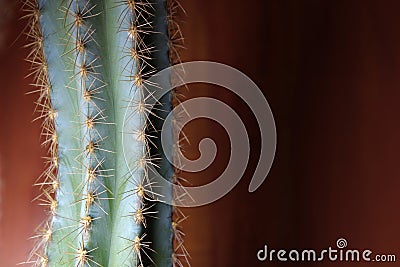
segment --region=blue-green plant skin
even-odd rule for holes
[[[53,188],[55,192],[45,189],[46,202],[51,208],[46,230],[45,242],[41,242],[40,251],[35,252],[39,259],[36,266],[150,266],[172,266],[173,244],[172,207],[164,204],[151,202],[152,183],[148,181],[146,165],[155,163],[165,178],[172,179],[173,167],[163,155],[158,135],[164,118],[172,108],[170,94],[165,95],[161,101],[163,111],[154,111],[150,124],[143,109],[146,99],[145,73],[153,67],[155,71],[169,67],[166,0],[153,0],[132,5],[132,1],[96,0],[38,0],[41,43],[45,63],[44,72],[39,78],[49,86],[50,92],[47,109],[55,110],[49,120],[55,129],[53,149],[56,165],[51,167],[57,186]],[[161,191],[172,195],[172,188],[165,188]],[[148,135],[150,130],[156,138],[150,141]],[[130,142],[123,141],[128,133]],[[153,154],[161,159],[152,161]],[[127,111],[129,119],[125,117]]]

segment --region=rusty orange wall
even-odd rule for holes
[[[250,76],[263,90],[275,115],[278,133],[278,145],[275,163],[265,184],[255,193],[250,194],[246,191],[258,152],[259,136],[253,130],[251,138],[254,149],[246,178],[227,196],[213,204],[185,211],[191,216],[185,223],[186,243],[192,257],[192,266],[266,266],[256,261],[256,251],[266,243],[274,247],[291,248],[319,248],[331,245],[340,237],[346,237],[352,247],[370,247],[376,251],[396,253],[400,259],[400,216],[398,211],[400,200],[400,104],[400,21],[398,1],[348,0],[305,0],[301,1],[261,0],[234,1],[230,0],[181,0],[188,14],[183,27],[187,48],[182,54],[184,60],[212,60],[232,65]],[[20,41],[12,48],[1,51],[1,89],[0,93],[2,129],[0,136],[1,191],[0,266],[10,266],[24,259],[30,243],[26,239],[41,219],[41,209],[29,202],[35,194],[30,184],[41,171],[43,151],[39,147],[39,123],[31,123],[34,97],[23,95],[29,89],[23,77],[27,72]],[[188,127],[188,133],[194,142],[192,147],[187,148],[189,156],[197,156],[195,144],[202,136],[211,135],[226,145],[223,131],[210,122],[201,121]],[[248,111],[239,100],[216,87],[193,85],[188,96],[209,95],[226,101],[238,111]],[[186,176],[196,183],[211,179],[223,169],[227,159],[227,147],[220,146],[218,162],[207,172]],[[13,22],[9,39],[14,38],[22,28]],[[250,115],[243,114],[251,130],[256,128]],[[348,266],[344,264],[325,262],[317,266]],[[313,266],[318,264],[305,263],[301,266]],[[282,266],[275,262],[268,266]],[[351,266],[365,266],[354,262]]]
[[[29,80],[23,78],[28,72],[28,65],[24,60],[25,52],[22,48],[25,38],[19,38],[16,43],[12,44],[22,30],[23,24],[18,22],[18,6],[15,1],[1,1],[0,30],[0,118],[1,122],[0,141],[0,267],[15,266],[16,263],[24,261],[32,245],[28,238],[32,235],[34,230],[42,220],[42,210],[37,204],[32,204],[31,200],[39,193],[32,185],[43,169],[43,161],[41,157],[45,155],[40,146],[40,122],[32,123],[35,97],[31,95],[24,95],[33,88],[28,87]]]

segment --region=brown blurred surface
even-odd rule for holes
[[[33,88],[28,85],[31,81],[23,77],[28,74],[28,65],[24,60],[26,52],[22,47],[25,43],[25,38],[17,38],[24,26],[22,22],[18,22],[18,6],[16,1],[0,1],[2,11],[0,39],[6,40],[0,46],[0,78],[1,82],[0,89],[0,111],[2,124],[0,134],[0,267],[6,267],[13,266],[25,260],[33,244],[28,238],[33,235],[35,229],[42,220],[42,208],[30,201],[38,195],[38,191],[32,185],[43,169],[43,161],[41,157],[46,155],[40,146],[40,122],[32,123],[36,96],[32,95],[24,95]],[[18,40],[13,44],[13,40]]]
[[[335,245],[336,239],[343,237],[347,239],[350,247],[363,249],[367,247],[378,253],[394,253],[400,258],[400,216],[397,211],[400,201],[400,137],[400,34],[398,33],[400,1],[347,0],[323,1],[317,0],[290,1],[252,0],[245,1],[211,0],[193,1],[180,0],[188,14],[183,26],[187,49],[182,53],[184,61],[195,60],[212,60],[228,64],[244,72],[260,86],[268,100],[275,115],[278,134],[278,144],[275,162],[266,182],[253,194],[246,191],[257,159],[259,139],[255,122],[244,104],[221,88],[197,85],[192,86],[188,96],[213,96],[225,101],[238,111],[249,124],[251,141],[254,149],[247,175],[231,193],[213,204],[184,211],[190,216],[185,223],[186,245],[192,257],[192,266],[282,266],[276,262],[268,264],[257,262],[256,253],[264,244],[277,248],[321,248]],[[0,140],[1,191],[0,266],[12,266],[17,262],[24,260],[31,244],[26,239],[41,220],[41,208],[29,201],[36,195],[31,185],[43,167],[41,156],[45,155],[39,146],[39,123],[31,123],[34,97],[24,95],[29,89],[29,80],[23,79],[28,65],[22,59],[26,53],[20,48],[25,40],[21,39],[10,49],[1,51],[1,118],[3,122]],[[211,169],[203,173],[185,176],[195,184],[213,179],[224,167],[229,155],[223,130],[211,122],[197,121],[188,126],[187,132],[192,141],[192,147],[187,147],[189,157],[197,157],[196,142],[205,136],[211,136],[220,141],[218,160]],[[21,29],[21,24],[10,23],[9,40],[15,39]],[[350,264],[326,262],[317,266],[346,266]],[[303,267],[318,264],[302,263]],[[385,266],[400,266],[391,262]],[[351,263],[352,267],[366,264]],[[371,263],[367,266],[381,266]]]

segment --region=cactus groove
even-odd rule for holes
[[[179,225],[186,217],[175,207],[153,201],[155,183],[148,178],[148,165],[156,166],[166,179],[179,183],[178,173],[163,155],[159,136],[163,120],[172,109],[172,103],[179,102],[174,91],[162,98],[157,110],[150,110],[145,100],[152,96],[146,79],[158,71],[179,62],[177,51],[181,44],[182,38],[176,18],[180,6],[176,1],[158,0],[26,0],[23,7],[29,22],[26,27],[27,36],[31,41],[26,47],[30,49],[28,60],[32,66],[32,75],[39,95],[37,105],[42,126],[43,144],[48,147],[47,168],[35,184],[43,189],[38,199],[42,205],[47,207],[48,219],[39,227],[36,244],[26,263],[36,266],[74,266],[78,267],[93,266],[113,267],[128,266],[183,266],[184,261],[188,264],[188,255],[183,243],[183,233]],[[123,134],[129,134],[129,142],[123,142]],[[124,117],[127,109],[135,111],[128,114],[129,120]],[[173,195],[172,189],[167,188],[162,191]]]

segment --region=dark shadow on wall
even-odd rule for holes
[[[350,248],[369,248],[377,253],[397,254],[399,258],[400,215],[396,212],[400,201],[400,168],[398,163],[400,147],[399,101],[400,97],[400,38],[398,32],[400,3],[396,1],[351,0],[323,1],[272,1],[250,0],[246,1],[210,0],[196,1],[180,0],[188,14],[182,27],[186,40],[187,49],[182,51],[182,60],[210,60],[228,64],[244,72],[258,84],[267,98],[274,113],[278,134],[277,154],[272,170],[262,187],[254,193],[247,193],[247,187],[258,158],[260,138],[254,118],[245,104],[222,88],[203,85],[192,85],[187,97],[206,96],[215,97],[229,103],[247,123],[252,147],[251,161],[245,177],[233,191],[219,201],[203,207],[184,210],[190,217],[185,221],[186,245],[192,257],[192,266],[282,266],[280,262],[260,263],[256,257],[256,252],[266,244],[275,249],[309,248],[322,249],[330,246],[335,247],[337,238],[346,238]],[[11,48],[1,51],[1,77],[0,104],[3,126],[0,135],[1,194],[0,261],[2,266],[12,266],[26,258],[31,242],[26,240],[44,217],[41,208],[30,202],[37,194],[31,185],[43,169],[44,151],[40,149],[40,122],[32,123],[35,97],[23,95],[30,90],[30,79],[24,79],[29,65],[22,60],[27,51],[21,50],[25,40],[21,38]],[[218,160],[208,171],[184,176],[195,184],[212,180],[223,170],[229,157],[227,137],[222,128],[210,121],[200,120],[189,124],[186,131],[192,142],[186,149],[188,157],[198,157],[197,144],[202,137],[210,136],[216,139],[219,146]],[[24,27],[15,17],[8,24],[8,42],[12,42]],[[349,263],[325,261],[318,266],[347,266]],[[302,263],[302,266],[317,266],[316,263]],[[351,263],[353,267],[363,263]],[[368,266],[380,266],[371,262]]]

